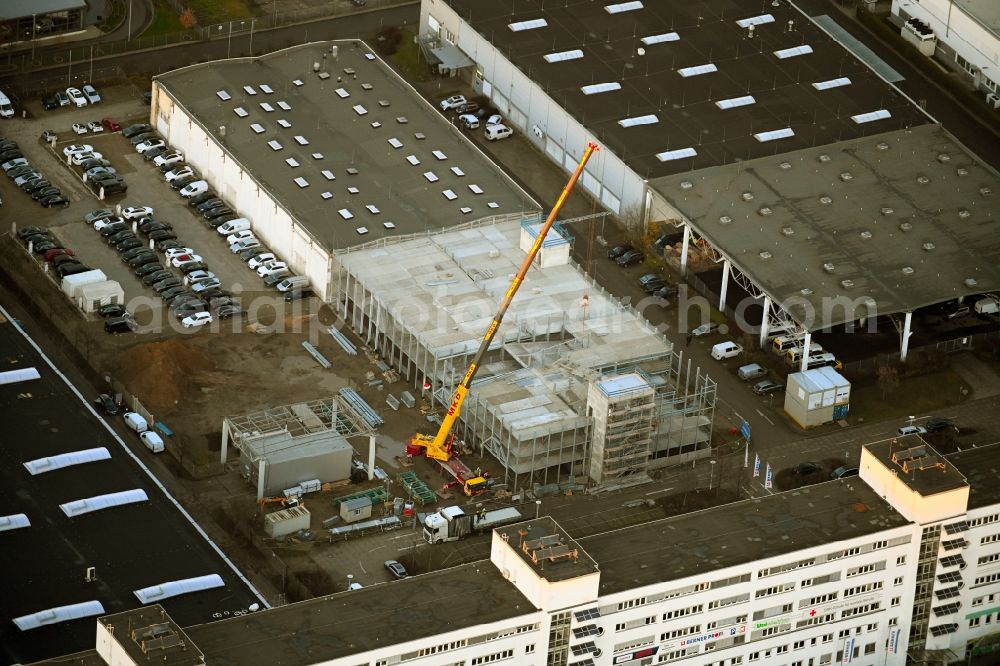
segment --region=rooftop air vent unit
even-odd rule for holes
[[[884,142],[880,142],[876,144],[876,149],[880,151],[887,151],[890,147],[888,143]]]
[[[793,235],[794,235],[795,232],[793,228],[789,226],[787,226],[782,228],[782,234],[789,237]]]
[[[915,270],[911,267],[909,266],[905,266],[900,269],[903,274],[908,276],[913,274]]]
[[[923,175],[916,177],[916,182],[919,184],[923,185],[927,184],[931,181],[930,180],[927,176]]]
[[[743,201],[747,201],[748,202],[753,200],[754,196],[752,192],[746,191],[741,194],[741,197]]]
[[[960,167],[956,169],[956,174],[961,177],[968,175],[968,169],[964,167]]]
[[[800,290],[800,293],[804,296],[808,296],[813,294],[814,293],[812,289],[808,288],[804,288]]]
[[[976,279],[974,278],[966,278],[964,281],[965,286],[969,288],[975,288],[978,284]]]
[[[823,205],[828,205],[832,204],[832,198],[828,196],[824,195],[819,198],[819,202]]]
[[[846,171],[841,173],[839,177],[843,182],[847,182],[853,180],[853,176],[850,172],[846,172]]]
[[[872,232],[867,230],[863,230],[865,231],[860,232],[860,237],[865,240],[870,240],[873,236]]]
[[[316,61],[314,61],[312,67],[313,72],[319,72],[320,70],[321,66],[320,62]]]
[[[758,209],[758,214],[762,216],[769,216],[773,213],[772,209],[766,206],[762,207]]]
[[[980,195],[985,196],[989,196],[993,193],[992,192],[991,188],[983,186],[979,190]]]
[[[854,282],[849,279],[845,279],[841,281],[842,288],[849,289],[854,286]]]
[[[731,223],[732,222],[732,218],[730,216],[724,215],[719,217],[719,222],[722,224],[726,225]]]
[[[773,254],[768,251],[764,250],[759,253],[760,258],[764,260],[768,260],[768,259],[772,258]]]
[[[962,219],[967,219],[971,214],[969,210],[962,208],[964,209],[959,209],[958,214],[959,218]]]
[[[680,183],[680,187],[684,190],[688,190],[693,188],[693,183],[685,180]]]
[[[817,158],[819,162],[823,163],[827,163],[831,161],[831,159],[830,155],[826,154],[820,154]]]
[[[900,230],[906,232],[907,232],[911,231],[913,227],[911,223],[907,222],[904,222],[899,225]]]
[[[936,246],[935,245],[934,243],[930,242],[926,242],[921,246],[924,250],[929,252],[934,250]]]
[[[945,163],[950,161],[951,157],[948,153],[939,153],[937,156],[937,160],[941,163]]]
[[[788,170],[792,168],[792,164],[786,161],[785,162],[781,162],[779,165],[780,168],[784,170]]]
[[[881,207],[880,211],[882,215],[887,216],[891,215],[894,213],[894,209],[892,207],[884,206],[882,207]]]
[[[829,273],[834,273],[835,269],[835,265],[831,262],[827,262],[823,264],[823,266],[824,270]]]

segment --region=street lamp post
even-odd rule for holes
[[[714,482],[714,468],[717,462],[715,459],[709,461],[710,463],[710,486],[709,488],[710,492],[713,488]]]

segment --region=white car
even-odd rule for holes
[[[196,270],[198,271],[193,271],[185,276],[189,282],[194,282],[214,278],[217,276],[213,273],[205,270]]]
[[[182,188],[179,193],[183,198],[189,198],[205,192],[208,190],[208,183],[204,180],[197,180]]]
[[[172,259],[177,256],[181,255],[190,254],[194,254],[195,250],[188,247],[182,248],[171,248],[166,250],[165,253],[167,259]]]
[[[165,173],[164,177],[167,182],[171,182],[176,179],[188,176],[194,175],[193,169],[189,166],[185,166],[177,169],[171,170]]]
[[[263,253],[252,258],[248,262],[248,266],[253,270],[255,270],[262,265],[275,261],[277,257],[272,253]]]
[[[198,255],[183,254],[185,255],[177,255],[170,260],[171,265],[178,268],[190,263],[202,262],[202,257]]]
[[[121,215],[125,220],[136,220],[145,217],[151,217],[154,212],[154,208],[147,206],[131,206],[122,210]]]
[[[485,138],[489,141],[494,141],[504,139],[512,136],[513,130],[505,125],[501,124],[496,124],[487,126],[484,133]]]
[[[927,434],[927,429],[922,426],[909,425],[909,426],[900,427],[897,432],[902,436],[914,434]]]
[[[77,107],[82,107],[87,106],[88,102],[86,96],[77,88],[71,87],[66,89],[66,94],[75,105]]]
[[[462,95],[454,95],[445,99],[440,102],[440,108],[444,111],[459,107],[467,102],[466,98]]]
[[[715,360],[722,360],[728,358],[733,358],[738,356],[743,353],[743,348],[734,342],[730,341],[715,344],[712,348],[711,355]]]
[[[83,135],[88,133],[88,128],[86,125],[79,123],[74,123],[72,126],[73,131],[78,135]]]
[[[200,327],[211,323],[213,319],[212,315],[207,312],[197,312],[181,320],[182,325],[186,328]],[[195,290],[198,291],[198,285],[195,285]],[[206,290],[209,287],[205,287]]]
[[[503,124],[503,117],[499,114],[493,114],[487,119],[485,124],[488,126],[492,125],[496,125]]]
[[[172,152],[156,156],[153,161],[155,166],[159,167],[166,165],[175,164],[183,161],[183,154],[179,152]]]
[[[262,278],[282,272],[288,273],[288,266],[283,262],[277,261],[267,264],[265,264],[259,267],[256,272]]]
[[[198,293],[217,287],[221,287],[221,281],[217,278],[209,278],[191,284],[191,287],[194,292]],[[195,313],[192,317],[200,315],[208,313]]]
[[[139,434],[140,439],[147,448],[153,453],[159,453],[164,451],[164,444],[162,438],[155,432],[147,430]]]
[[[92,121],[87,123],[87,127],[91,133],[103,133],[104,129],[103,124],[99,121]]]
[[[135,146],[136,151],[141,154],[149,150],[165,146],[166,144],[165,140],[157,138],[141,142]]]
[[[220,235],[229,236],[241,232],[251,230],[251,222],[246,218],[237,218],[218,226],[217,231]],[[233,243],[233,238],[228,241]]]
[[[459,122],[465,129],[471,130],[478,129],[480,124],[477,116],[473,114],[463,114],[457,117]]]
[[[90,104],[97,104],[101,102],[101,98],[94,86],[90,84],[85,84],[82,89],[82,92],[86,97]]]
[[[251,230],[243,230],[231,234],[226,237],[227,242],[231,244],[245,240],[257,239]]]
[[[261,247],[260,241],[254,238],[230,244],[230,251],[234,254],[246,249]]]
[[[92,152],[90,153],[76,153],[71,156],[71,160],[74,165],[80,165],[84,162],[91,159],[102,159],[103,155],[98,152]]]
[[[111,224],[119,223],[120,222],[124,222],[123,218],[112,216],[111,217],[103,218],[96,220],[93,225],[93,228],[98,231]]]
[[[72,144],[63,149],[64,156],[70,156],[77,153],[90,153],[94,150],[93,146],[86,144]]]

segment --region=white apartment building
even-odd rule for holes
[[[494,530],[489,560],[185,629],[176,626],[158,605],[98,618],[96,650],[73,657],[80,666],[144,664],[152,653],[163,664],[330,666],[479,666],[496,663],[530,666],[574,666],[679,664],[686,666],[782,666],[943,664],[958,662],[1000,646],[1000,633],[992,629],[1000,614],[1000,491],[992,481],[1000,448],[984,447],[945,458],[915,435],[871,444],[863,449],[859,475],[575,540],[549,516]]]

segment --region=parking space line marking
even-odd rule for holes
[[[773,426],[774,422],[769,418],[759,409],[755,409],[756,412],[770,424]]]

